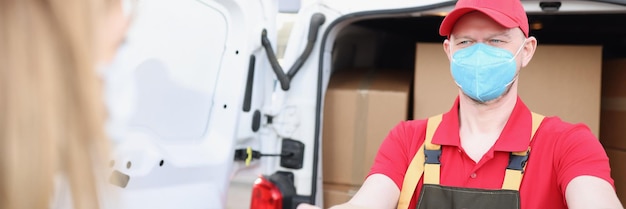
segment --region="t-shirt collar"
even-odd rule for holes
[[[494,145],[494,150],[499,151],[514,152],[526,150],[529,147],[532,122],[531,112],[518,96],[515,106],[500,136]],[[436,144],[460,147],[459,126],[459,97],[457,97],[451,110],[443,115],[442,120],[433,137],[433,143]]]

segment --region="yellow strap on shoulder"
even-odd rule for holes
[[[432,141],[434,134],[442,120],[442,116],[441,114],[429,118],[427,124],[427,126],[425,138],[425,145],[427,150],[437,150],[441,149],[441,146],[437,144],[432,144]]]
[[[442,119],[442,115],[438,115],[430,118],[428,120],[426,129],[425,142],[419,147],[417,152],[414,156],[405,174],[402,186],[397,208],[400,209],[407,209],[409,206],[414,193],[419,181],[421,177],[424,172],[425,156],[424,152],[425,144],[431,144],[432,138],[438,126]]]
[[[425,156],[424,155],[424,144],[422,144],[415,155],[408,168],[405,174],[402,186],[398,204],[397,209],[407,209],[409,206],[414,193],[418,183],[424,171]]]
[[[442,115],[432,116],[428,121],[425,139],[425,150],[441,150],[441,146],[437,144],[432,144],[432,140],[435,132],[439,125],[442,119]],[[440,164],[424,164],[424,184],[439,185],[440,183]]]
[[[543,115],[532,112],[531,111],[532,117],[532,122],[531,137],[531,141],[534,136],[535,134],[542,122],[545,117]]]
[[[503,190],[512,190],[519,191],[521,183],[523,176],[523,172],[525,169],[526,165],[523,165],[522,171],[510,169],[506,169],[504,180],[502,187]],[[542,122],[545,116],[532,112],[532,124],[530,142],[534,137],[534,136]],[[518,152],[512,152],[513,155],[523,156],[527,155],[530,151],[530,145],[526,151]]]

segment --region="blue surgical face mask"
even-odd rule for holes
[[[507,50],[487,45],[482,43],[478,43],[466,48],[459,50],[453,54],[451,64],[451,73],[456,83],[466,95],[477,101],[484,103],[495,99],[504,94],[507,89],[514,81],[516,76],[517,66],[515,58],[524,46],[525,40],[514,55]]]

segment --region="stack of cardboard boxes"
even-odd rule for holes
[[[408,72],[414,74],[412,106],[407,108],[410,80],[402,76],[385,76],[387,71],[379,70],[374,73],[361,73],[357,76],[338,73],[332,76],[326,95],[323,136],[323,157],[324,199],[327,206],[347,201],[356,192],[368,173],[378,148],[391,128],[406,117],[411,108],[415,119],[423,119],[449,110],[459,92],[450,74],[449,63],[440,43],[417,43],[415,63],[415,69]],[[619,162],[626,161],[626,128],[621,128],[626,122],[626,60],[607,61],[603,70],[602,46],[539,45],[529,66],[521,69],[519,83],[519,94],[523,101],[532,111],[548,116],[558,116],[566,122],[587,124],[596,136],[601,136],[601,142],[606,146],[610,159],[617,190],[622,200],[626,199],[626,168],[625,164]],[[602,96],[602,124],[600,114]]]
[[[410,71],[402,70],[363,69],[361,70],[343,70],[333,74],[326,93],[324,111],[323,142],[323,170],[325,207],[342,203],[348,201],[355,193],[365,179],[373,162],[378,149],[387,134],[396,124],[407,119],[409,104],[412,77]]]

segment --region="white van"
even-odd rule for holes
[[[282,66],[276,59],[276,17],[278,10],[278,0],[142,0],[126,41],[115,61],[105,73],[107,105],[110,113],[108,128],[112,138],[114,154],[111,164],[110,186],[120,192],[120,208],[225,208],[229,181],[238,172],[256,173],[264,176],[256,182],[251,200],[256,208],[295,208],[297,204],[304,202],[322,205],[322,159],[321,150],[324,95],[334,70],[342,68],[413,68],[416,41],[440,43],[445,39],[437,34],[442,18],[453,8],[455,1],[430,0],[320,0],[300,8],[289,39]],[[531,35],[536,36],[540,44],[558,44],[603,45],[603,57],[626,57],[626,0],[600,0],[594,1],[554,0],[546,1],[522,0],[531,22]],[[375,39],[358,41],[359,46],[389,46],[367,51],[343,47],[337,40],[350,40],[350,36],[357,36],[363,28],[377,35]]]

